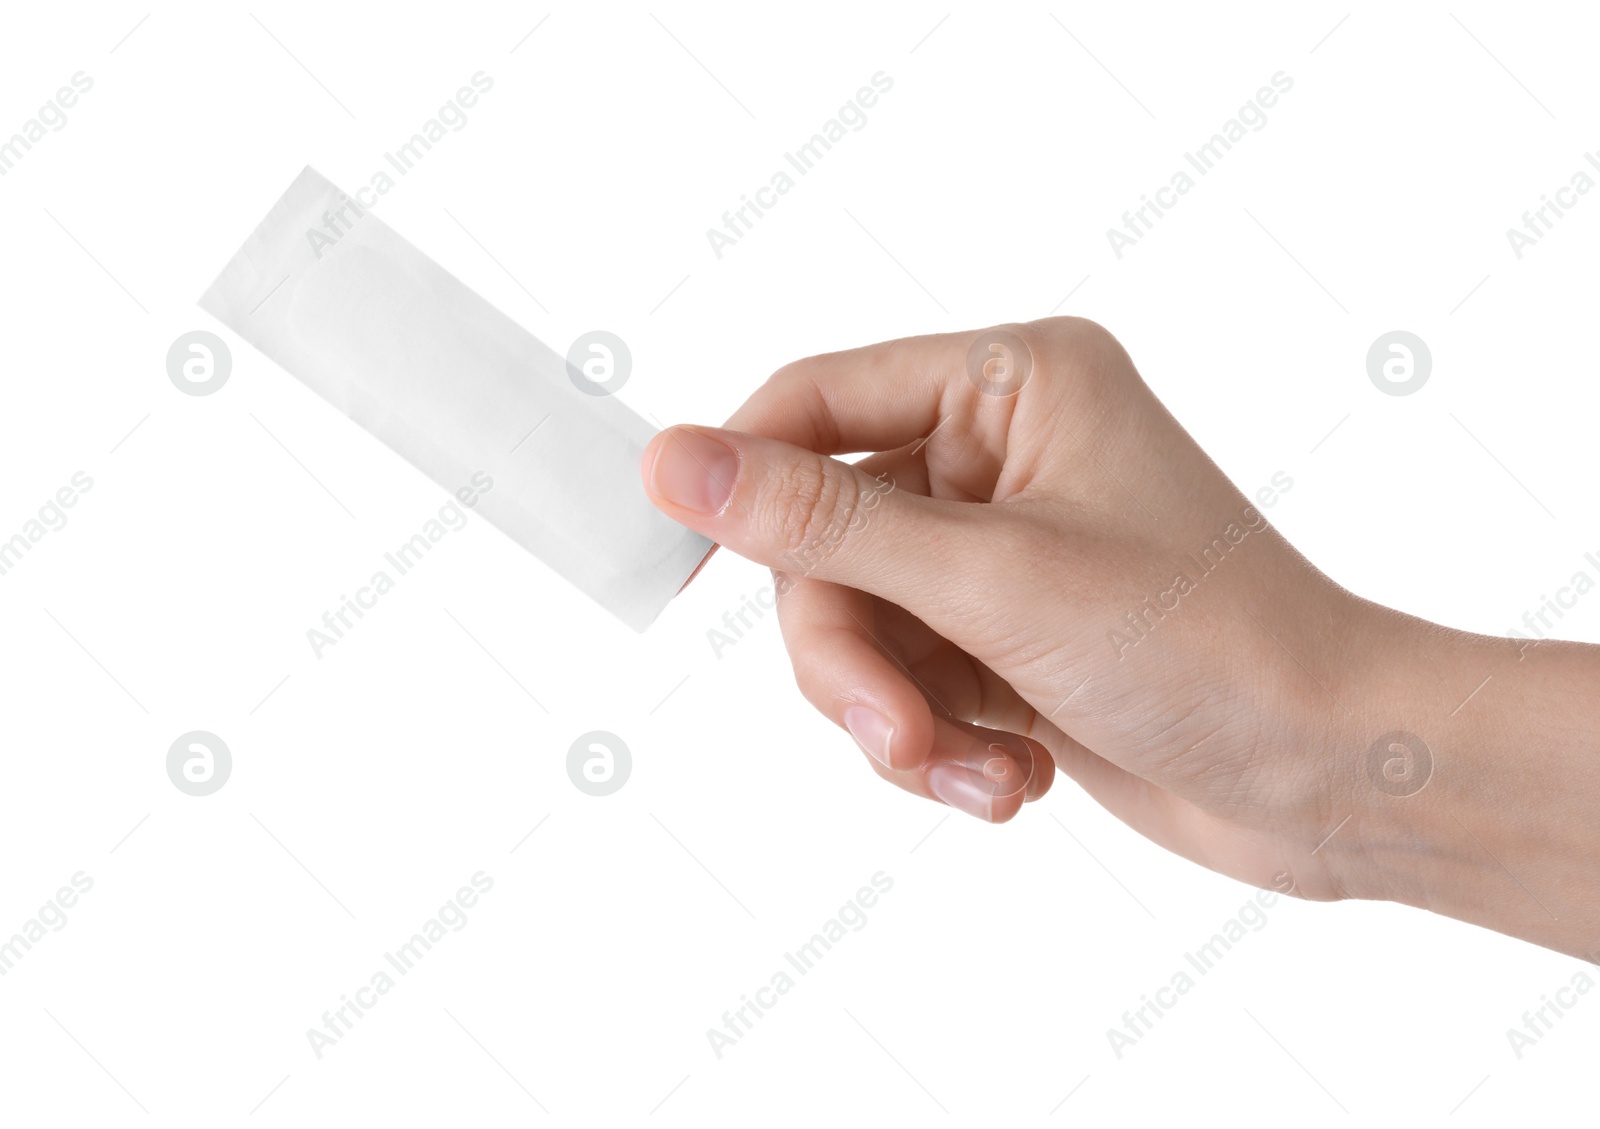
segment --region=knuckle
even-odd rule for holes
[[[1051,317],[1020,327],[1019,334],[1032,350],[1041,368],[1050,375],[1060,393],[1072,396],[1087,406],[1117,404],[1139,381],[1134,364],[1120,341],[1106,328],[1088,319],[1073,317]]]
[[[1098,323],[1082,318],[1063,316],[991,326],[975,336],[978,343],[1004,341],[1014,349],[1020,344],[1023,356],[1016,362],[1023,366],[1022,385],[1036,372],[1059,392],[1072,388],[1090,389],[1105,377],[1114,378],[1133,369],[1126,353],[1113,335]],[[969,336],[967,358],[968,376],[984,390],[980,382]]]
[[[774,371],[767,379],[762,387],[761,392],[781,397],[787,396],[810,383],[807,364],[803,360],[788,363]]]
[[[1103,326],[1089,319],[1070,316],[1058,316],[1043,319],[1030,323],[1026,328],[1032,329],[1040,338],[1055,346],[1087,351],[1121,350],[1120,344],[1112,333]]]
[[[833,555],[853,523],[859,501],[845,474],[837,473],[820,458],[800,459],[784,468],[774,480],[769,507],[774,535],[786,549],[784,568],[804,576]]]
[[[1111,340],[1113,335],[1104,327],[1091,319],[1067,315],[1060,315],[1037,320],[1031,324],[1053,333],[1088,339]]]
[[[807,445],[815,450],[832,451],[839,450],[840,428],[822,378],[823,365],[828,358],[824,355],[791,362],[774,371],[746,407],[756,407],[758,418],[750,422],[760,429],[779,415],[785,420],[804,419],[812,432]]]

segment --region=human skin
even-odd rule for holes
[[[1333,583],[1274,530],[1158,401],[1112,335],[1081,318],[1000,327],[1023,352],[975,372],[968,351],[997,331],[917,337],[799,361],[780,370],[720,428],[672,427],[653,439],[640,466],[650,497],[663,512],[738,554],[774,568],[783,635],[803,695],[855,738],[879,776],[911,792],[999,824],[1048,791],[1058,767],[1127,825],[1173,852],[1234,878],[1316,900],[1377,897],[1426,908],[1590,960],[1600,959],[1600,785],[1594,770],[1600,737],[1600,647],[1511,641],[1452,630],[1372,603]],[[979,385],[1017,375],[1021,359],[1032,363],[1021,389]],[[831,456],[873,452],[852,465]]]

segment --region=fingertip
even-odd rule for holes
[[[937,746],[922,775],[929,793],[949,806],[990,823],[1004,823],[1015,817],[1025,803],[1043,794],[1053,779],[1053,758],[1040,742],[1008,731],[996,730],[965,722],[945,721],[938,723]]]
[[[731,434],[720,429],[675,425],[652,437],[641,457],[640,470],[646,494],[657,507],[675,519],[694,528],[721,514],[732,498],[742,457],[738,449],[730,443]]]
[[[860,747],[882,766],[893,771],[912,771],[923,766],[931,749],[931,733],[925,706],[920,713],[902,704],[889,708],[876,704],[853,703],[846,706],[840,716],[844,726]]]
[[[1024,737],[1020,739],[1028,744],[1032,759],[1028,784],[1025,791],[1025,802],[1031,802],[1044,796],[1053,784],[1056,772],[1054,756],[1046,746],[1033,738]]]
[[[1008,822],[1018,814],[1023,804],[1022,792],[997,786],[996,775],[1012,775],[1018,767],[1007,756],[992,758],[987,771],[960,762],[940,761],[930,764],[924,775],[929,792],[946,805],[985,822],[996,824]],[[995,766],[1002,759],[1007,766],[997,770]]]
[[[982,774],[962,764],[947,762],[938,762],[928,766],[924,776],[929,792],[947,806],[986,822],[996,822],[995,797],[985,785]]]
[[[891,767],[901,771],[914,771],[920,769],[932,755],[935,741],[934,716],[925,698],[908,684],[899,683],[900,697],[892,714],[899,720],[892,756]]]

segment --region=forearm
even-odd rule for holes
[[[1387,638],[1364,680],[1372,692],[1356,710],[1372,735],[1343,768],[1353,816],[1329,843],[1351,895],[1399,901],[1480,925],[1586,959],[1600,958],[1600,764],[1600,647],[1564,642],[1529,643],[1453,631],[1389,614]],[[1412,734],[1423,743],[1408,750],[1405,738],[1379,743],[1396,732]]]

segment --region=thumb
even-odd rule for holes
[[[892,478],[872,476],[848,464],[790,444],[723,429],[678,426],[658,433],[644,451],[641,467],[648,496],[667,515],[738,554],[789,575],[838,583],[869,592],[913,611],[964,586],[948,565],[964,558],[967,544],[975,541],[969,507],[896,490]]]

